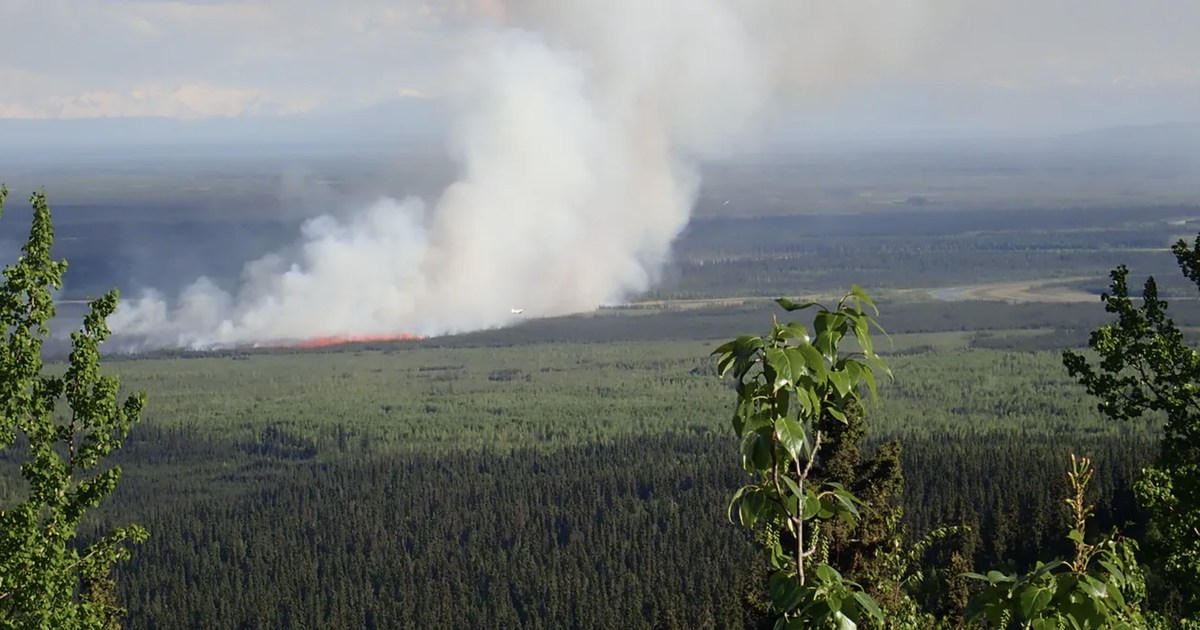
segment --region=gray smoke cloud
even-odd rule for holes
[[[931,0],[515,0],[478,3],[472,15],[485,18],[466,28],[460,96],[451,153],[461,167],[460,177],[430,206],[419,198],[381,199],[350,215],[321,216],[306,222],[292,257],[270,254],[246,266],[238,292],[229,294],[202,277],[173,298],[154,291],[123,303],[109,323],[119,337],[142,339],[145,346],[206,348],[341,335],[444,334],[501,326],[513,321],[513,307],[539,317],[583,311],[650,288],[669,257],[671,243],[687,224],[699,183],[694,161],[746,145],[765,131],[757,125],[764,111],[780,97],[822,93],[872,71],[902,66],[933,19]]]

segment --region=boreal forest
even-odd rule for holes
[[[930,209],[901,203],[884,211],[711,217],[695,218],[675,246],[675,259],[655,289],[626,303],[462,334],[296,347],[123,350],[107,324],[126,295],[109,289],[112,282],[135,284],[133,249],[121,246],[117,206],[70,201],[54,205],[40,192],[26,206],[6,201],[3,234],[22,234],[0,286],[0,400],[4,404],[0,477],[0,627],[193,629],[408,628],[831,628],[898,629],[1189,628],[1199,611],[1200,502],[1195,473],[1200,367],[1191,339],[1200,326],[1200,251],[1194,243],[1200,211],[1186,204],[1099,207]],[[218,216],[192,225],[166,218],[146,229],[163,249],[223,242],[240,227]],[[236,273],[240,260],[213,262],[212,277]],[[262,222],[263,239],[293,224]]]

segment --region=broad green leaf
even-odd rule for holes
[[[843,491],[837,491],[833,494],[836,498],[848,512],[856,518],[860,516],[857,508],[847,492]]]
[[[788,573],[780,571],[772,574],[768,581],[769,591],[772,603],[779,612],[788,613],[795,609],[801,602],[803,593],[796,577]]]
[[[987,575],[988,580],[993,583],[1014,582],[1017,578],[1014,576],[1007,575],[995,570],[990,570]]]
[[[839,409],[835,407],[831,406],[827,407],[827,411],[835,418],[844,424],[848,424],[848,420],[844,413]]]
[[[727,353],[722,355],[718,362],[717,369],[719,377],[724,377],[732,366],[736,357],[731,353]]]
[[[772,444],[770,438],[757,433],[751,457],[751,461],[758,470],[764,470],[770,467],[771,463],[771,458]]]
[[[878,321],[873,318],[868,317],[870,324],[876,327],[879,331],[883,333],[886,339],[887,338],[890,342],[891,340],[890,336],[887,332],[878,322]]]
[[[803,415],[810,418],[814,412],[814,404],[808,388],[804,388],[797,391],[796,394],[797,401],[800,405],[803,411]],[[806,380],[801,382],[808,382]]]
[[[804,495],[796,481],[787,475],[780,475],[785,483],[785,484],[794,495],[800,496]]]
[[[806,449],[806,435],[802,426],[789,416],[784,416],[776,420],[775,431],[780,443],[796,461],[802,461],[802,456]]]
[[[869,324],[864,318],[853,317],[853,328],[855,336],[858,341],[860,346],[864,353],[869,357],[874,355],[873,347],[873,343],[869,333]]]
[[[756,361],[754,357],[757,351],[764,347],[765,343],[761,337],[748,335],[740,335],[734,342],[734,346],[732,353],[735,359],[733,365],[734,375],[741,380],[749,371]]]
[[[795,349],[804,357],[804,362],[811,374],[816,384],[824,383],[828,377],[828,372],[825,361],[820,351],[815,347],[808,344],[804,344]]]
[[[1090,595],[1097,598],[1103,598],[1107,596],[1107,586],[1103,583],[1090,576],[1084,575],[1079,585],[1081,589]]]
[[[798,303],[786,298],[779,298],[775,300],[778,305],[790,312],[806,309],[818,303],[813,301],[803,303]]]
[[[1120,569],[1111,563],[1099,559],[1098,564],[1104,568],[1114,579],[1118,586],[1123,586],[1126,581],[1124,574]]]
[[[1110,608],[1116,611],[1122,611],[1126,606],[1123,594],[1119,588],[1110,583],[1105,583],[1105,591],[1107,595],[1106,602],[1110,604]]]
[[[831,362],[835,360],[837,352],[837,338],[834,332],[827,330],[823,330],[816,335],[813,345],[820,353],[823,357]]]
[[[714,356],[727,353],[731,353],[736,346],[736,340],[733,340],[720,345],[710,353],[710,356]]]
[[[797,392],[798,395],[805,394],[808,396],[814,415],[819,414],[822,407],[820,397],[815,388],[811,388]]]
[[[1069,593],[1075,590],[1078,581],[1074,573],[1070,572],[1064,572],[1052,576],[1056,584],[1056,591],[1060,593]]]
[[[1029,576],[1030,581],[1036,579],[1060,566],[1064,565],[1064,562],[1059,560],[1055,560],[1041,565]]]
[[[970,599],[964,612],[964,620],[969,623],[973,623],[986,613],[988,602],[981,596],[977,596]],[[981,579],[986,580],[987,578],[977,574],[969,573],[964,575],[969,577],[976,576]]]
[[[1087,597],[1066,603],[1061,607],[1066,619],[1075,623],[1081,630],[1085,629],[1089,630],[1102,628],[1108,616],[1104,606],[1097,597]]]
[[[769,410],[759,410],[750,416],[747,422],[746,431],[757,432],[762,433],[764,429],[773,429],[774,427],[772,418]]]
[[[733,516],[733,510],[734,506],[739,504],[739,501],[748,490],[755,488],[755,486],[745,486],[736,491],[731,499],[728,508],[728,519],[730,523],[734,523]]]
[[[823,582],[828,583],[840,584],[842,581],[842,575],[835,569],[827,564],[821,563],[816,570],[818,576]]]
[[[802,517],[803,520],[810,520],[818,514],[821,510],[821,501],[814,495],[810,493],[805,496],[804,506]]]
[[[800,504],[799,506],[800,497],[795,495],[787,496],[786,503],[786,508],[780,516],[786,519],[790,518],[800,512]]]
[[[894,380],[894,376],[891,369],[883,359],[876,356],[870,360],[873,366],[883,371],[888,378]]]
[[[838,363],[835,369],[843,372],[848,375],[852,382],[856,382],[863,367],[861,363],[853,359],[843,358]]]
[[[829,381],[834,385],[836,390],[840,396],[845,396],[851,391],[852,385],[850,375],[843,371],[831,371],[829,374]]]
[[[765,345],[763,340],[760,336],[746,335],[740,335],[734,342],[734,351],[738,354],[749,354],[756,350],[760,349]]]
[[[852,285],[851,292],[857,297],[873,309],[875,316],[879,316],[879,311],[865,291],[864,291],[857,285]]]
[[[1018,598],[1020,610],[1024,618],[1031,619],[1041,612],[1048,605],[1052,598],[1052,594],[1048,589],[1035,586],[1031,586],[1022,590]]]
[[[775,379],[773,385],[773,391],[777,391],[785,387],[794,386],[806,372],[804,356],[795,348],[771,348],[766,351],[767,364],[775,371]]]
[[[870,595],[862,592],[855,592],[854,596],[861,608],[868,612],[876,621],[882,624],[884,621],[884,616],[877,604]]]
[[[798,339],[803,344],[809,343],[810,339],[808,332],[807,327],[797,322],[790,322],[779,331],[779,337],[782,339]]]
[[[753,522],[756,517],[752,506],[749,499],[753,495],[753,491],[743,496],[739,504],[739,521],[743,528],[750,528]]]
[[[860,371],[860,375],[867,385],[874,401],[878,402],[878,398],[876,381],[871,367],[864,365]]]
[[[742,524],[746,529],[752,529],[760,516],[766,503],[766,496],[758,489],[747,493],[740,504]]]

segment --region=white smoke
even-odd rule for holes
[[[323,216],[307,222],[294,259],[270,255],[247,265],[235,296],[202,277],[171,302],[156,291],[123,303],[109,323],[119,336],[141,338],[151,346],[211,347],[340,335],[443,334],[504,325],[517,307],[537,316],[579,312],[650,288],[668,257],[672,241],[687,224],[699,181],[688,160],[720,153],[762,131],[753,126],[778,95],[825,89],[868,71],[902,62],[926,20],[929,0],[514,0],[482,3],[493,21],[473,34],[463,68],[467,87],[451,153],[461,163],[461,176],[430,209],[420,199],[383,199],[344,220]]]

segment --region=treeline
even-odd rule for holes
[[[711,218],[691,221],[679,241],[684,251],[697,253],[727,251],[732,244],[739,244],[747,251],[779,251],[810,238],[814,242],[846,237],[875,240],[900,237],[916,239],[960,235],[1017,234],[1019,239],[1038,239],[1049,233],[1094,233],[1086,243],[1098,244],[1114,241],[1111,235],[1145,233],[1162,233],[1172,228],[1187,233],[1191,228],[1172,226],[1168,222],[1200,216],[1200,210],[1195,206],[1178,205],[1135,208],[1078,208],[1019,210],[1002,209],[949,211],[922,209],[892,208],[880,212],[778,216],[751,218]]]
[[[152,459],[146,441],[128,455],[159,466],[129,468],[115,497],[101,512],[144,523],[152,535],[117,572],[120,599],[130,608],[126,627],[153,628],[740,628],[750,618],[744,597],[754,589],[754,548],[741,529],[726,521],[725,506],[732,490],[745,482],[746,474],[736,466],[736,445],[721,435],[665,434],[545,451],[524,449],[505,453],[306,455],[302,439],[275,431],[253,445],[220,445],[177,430],[156,437],[162,458]],[[909,439],[903,443],[906,521],[918,535],[941,523],[965,523],[975,529],[971,536],[946,542],[953,550],[969,552],[979,567],[1018,565],[1061,552],[1064,525],[1062,464],[1068,452],[1091,454],[1099,464],[1094,486],[1099,526],[1138,519],[1126,498],[1132,476],[1153,454],[1149,438],[1029,438],[1016,434],[1006,437]],[[224,463],[186,473],[203,459]]]
[[[675,245],[677,264],[667,270],[663,283],[647,296],[654,299],[697,299],[733,295],[776,297],[801,289],[813,292],[858,283],[869,288],[911,288],[1078,275],[1104,275],[1121,261],[1150,274],[1173,269],[1173,261],[1165,249],[1187,229],[1177,221],[1200,214],[1196,207],[1172,206],[1131,210],[1073,209],[1039,211],[943,212],[923,210],[900,210],[858,215],[818,215],[693,221]]]
[[[888,251],[875,244],[874,249],[865,249],[839,256],[815,253],[730,259],[711,262],[683,263],[669,272],[661,287],[647,294],[649,299],[701,299],[734,295],[768,297],[793,294],[797,291],[814,292],[836,289],[859,280],[863,286],[873,289],[897,289],[965,285],[1012,280],[1027,280],[1085,275],[1105,276],[1110,269],[1123,262],[1135,268],[1161,276],[1173,264],[1169,253],[1164,251],[1109,249],[1042,251],[1036,250],[976,250],[964,248],[954,251],[928,251],[908,244]]]
[[[663,285],[650,297],[709,297],[739,294],[774,296],[801,290],[819,290],[857,282],[868,287],[915,287],[1085,273],[1103,274],[1120,260],[1147,271],[1156,269],[1145,265],[1171,258],[1148,250],[1166,248],[1174,237],[1191,229],[1171,222],[1200,215],[1194,206],[1167,206],[1146,208],[953,211],[899,208],[867,214],[805,215],[694,220],[672,246],[677,266],[668,267]],[[195,208],[167,205],[156,207],[154,221],[118,221],[121,213],[143,213],[139,207],[64,206],[56,211],[62,220],[54,255],[72,261],[65,278],[67,295],[80,297],[120,286],[128,296],[146,287],[166,288],[184,285],[203,274],[226,286],[236,285],[243,263],[294,244],[301,222],[294,218],[258,216],[236,222],[194,218]]]
[[[511,327],[417,341],[376,342],[301,351],[284,349],[248,351],[200,352],[181,350],[164,350],[120,359],[134,361],[180,358],[246,357],[265,355],[342,353],[347,350],[403,352],[418,348],[493,348],[570,343],[597,343],[713,340],[730,338],[772,316],[773,303],[763,300],[731,305],[661,310],[657,308],[629,309],[605,313],[530,320]],[[1072,333],[1068,336],[1050,331],[1036,343],[1023,342],[1012,347],[1024,350],[1044,350],[1084,346],[1090,331],[1110,321],[1097,299],[1095,303],[1009,303],[990,301],[901,302],[877,301],[890,334],[1038,329],[1055,329]],[[1200,302],[1184,300],[1171,302],[1170,315],[1183,327],[1200,326]],[[973,346],[1000,349],[1011,347],[982,335]],[[880,351],[889,352],[885,339]]]

